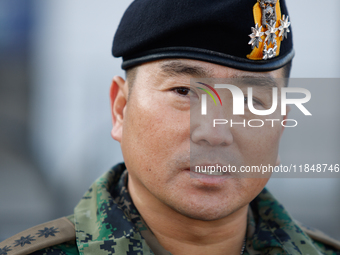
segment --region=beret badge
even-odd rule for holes
[[[288,37],[288,33],[290,32],[289,25],[290,27],[289,17],[283,14],[281,19],[281,11],[280,7],[279,0],[258,0],[256,4],[254,5],[253,10],[255,25],[256,26],[251,28],[252,33],[248,36],[251,38],[248,44],[252,46],[252,51],[247,57],[248,59],[255,60],[265,60],[273,58],[279,55],[280,51],[281,41]]]

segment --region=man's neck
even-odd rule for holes
[[[243,246],[246,233],[248,204],[235,212],[221,219],[210,221],[196,220],[183,215],[161,202],[146,190],[139,189],[130,177],[128,188],[132,199],[135,205],[142,217],[161,245],[167,250],[176,255],[189,255],[193,254],[198,255],[203,254],[226,255],[240,255]]]

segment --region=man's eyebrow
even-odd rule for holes
[[[270,88],[277,87],[278,87],[278,81],[274,78],[270,76],[264,76],[242,75],[235,75],[230,78],[235,79],[236,83],[239,83],[243,85],[248,85],[266,87]]]
[[[173,76],[183,75],[187,75],[195,77],[207,78],[212,77],[212,73],[211,71],[196,65],[192,65],[178,61],[174,60],[176,61],[169,61],[161,64],[161,70],[168,75]]]
[[[211,70],[195,65],[185,63],[179,60],[169,60],[171,61],[166,61],[160,65],[162,72],[170,76],[187,75],[195,77],[204,78],[214,78],[213,73]],[[228,78],[235,79],[236,82],[244,85],[248,85],[265,87],[269,88],[278,87],[277,82],[273,77],[264,75],[257,76],[249,74],[243,74],[241,75],[234,75]]]

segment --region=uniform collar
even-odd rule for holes
[[[250,204],[248,215],[247,244],[246,246],[247,254],[310,254],[308,255],[320,254],[313,244],[312,240],[304,233],[280,203],[273,197],[269,191],[265,188]]]
[[[127,173],[125,165],[123,163],[116,166],[97,180],[91,187],[78,204],[75,209],[75,222],[77,246],[81,254],[97,254],[100,249],[102,254],[130,254],[136,254],[139,252],[142,254],[152,254],[150,249],[140,232],[143,227],[139,214],[132,202],[127,189]]]

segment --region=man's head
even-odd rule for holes
[[[113,113],[114,125],[112,133],[113,137],[121,143],[124,158],[130,177],[129,181],[135,185],[135,189],[149,197],[162,203],[188,217],[205,220],[220,219],[247,205],[263,188],[268,178],[221,178],[211,182],[207,179],[191,178],[189,169],[193,164],[200,165],[214,164],[239,166],[259,166],[260,164],[275,165],[277,160],[279,141],[283,130],[281,126],[277,125],[273,128],[269,125],[259,129],[245,128],[215,127],[190,120],[191,108],[195,95],[191,95],[190,78],[205,78],[210,77],[217,78],[244,77],[265,78],[274,79],[283,77],[283,69],[279,70],[257,73],[238,70],[202,61],[182,59],[176,60],[162,60],[146,63],[138,67],[138,71],[135,75],[131,93],[129,93],[129,83],[118,77],[114,79],[112,89]],[[257,97],[262,101],[266,109],[270,104],[270,96],[268,96],[268,88],[259,88]],[[220,92],[223,102],[231,102],[231,94]],[[278,109],[270,118],[277,119],[283,119]],[[227,119],[233,118],[229,110],[222,116]],[[248,119],[255,117],[247,111],[244,118]],[[232,105],[226,103],[223,107],[231,109]],[[280,88],[284,83],[276,85]],[[192,155],[195,151],[199,155]]]
[[[190,78],[200,78],[272,81],[253,87],[254,108],[269,109],[272,102],[272,87],[280,89],[287,84],[278,80],[289,76],[293,53],[291,36],[283,40],[280,31],[287,32],[282,24],[287,19],[280,13],[287,14],[284,1],[273,6],[277,13],[275,21],[268,18],[267,22],[275,27],[276,35],[271,34],[269,26],[261,28],[261,5],[254,0],[248,0],[244,2],[219,0],[209,1],[185,0],[180,2],[164,1],[138,0],[131,5],[124,16],[115,38],[113,52],[115,56],[123,56],[123,67],[127,72],[126,81],[119,77],[114,78],[111,91],[113,125],[112,134],[113,138],[121,143],[122,152],[129,174],[129,190],[134,200],[140,200],[151,205],[155,211],[168,208],[187,217],[202,220],[215,220],[223,218],[245,208],[263,188],[269,177],[261,178],[242,178],[238,174],[209,177],[200,175],[192,179],[191,172],[193,165],[206,166],[215,164],[240,167],[245,166],[275,165],[278,158],[278,146],[283,129],[281,125],[267,125],[261,128],[222,126],[212,127],[212,119],[233,119],[237,122],[256,118],[262,120],[267,118],[283,120],[286,116],[281,116],[279,108],[269,116],[255,116],[247,109],[242,117],[232,115],[232,93],[225,91],[217,90],[223,102],[223,107],[213,108],[212,100],[208,102],[210,109],[214,109],[209,116],[201,116],[197,110],[203,94],[190,83]],[[237,85],[245,95],[248,87],[241,83]],[[253,32],[249,39],[246,27]],[[170,15],[174,19],[166,19]],[[151,15],[145,15],[143,10]]]

